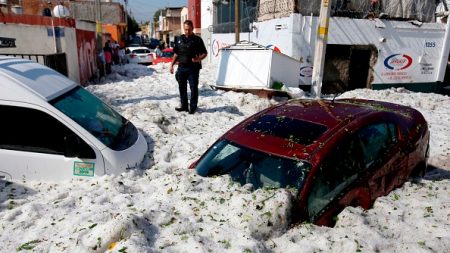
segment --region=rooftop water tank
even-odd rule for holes
[[[69,17],[70,15],[69,9],[66,7],[62,5],[56,5],[53,9],[53,13],[54,17],[58,17],[62,18],[65,17]]]

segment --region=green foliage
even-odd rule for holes
[[[268,218],[272,217],[272,213],[269,211],[266,212],[261,215],[265,216],[270,217]]]
[[[40,242],[40,240],[34,240],[23,244],[16,249],[17,252],[24,250],[32,250],[36,245],[36,244]]]
[[[166,227],[172,225],[176,220],[176,218],[175,217],[171,217],[171,218],[168,222],[161,224],[162,227]]]
[[[393,200],[396,201],[400,199],[400,196],[396,193],[394,193],[392,197]]]
[[[272,85],[273,90],[274,89],[281,90],[284,85],[282,82],[274,81]]]
[[[219,240],[218,242],[223,244],[225,249],[229,249],[231,246],[231,244],[229,240],[225,240],[226,239],[222,240]]]
[[[128,24],[127,28],[128,34],[133,35],[137,32],[141,30],[139,25],[135,19],[133,18],[135,17],[128,16],[127,19]]]
[[[16,205],[16,203],[12,200],[11,199],[8,203],[7,208],[9,210],[13,209]]]
[[[96,245],[94,250],[101,247],[102,241],[101,237],[98,237],[97,240],[97,245]]]
[[[160,9],[156,11],[153,16],[153,21],[156,22],[159,20],[159,16],[160,16],[162,11],[164,10],[162,9]]]

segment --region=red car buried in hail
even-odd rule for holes
[[[215,142],[200,159],[191,166],[202,176],[212,176],[229,174],[232,179],[242,184],[252,184],[253,188],[290,188],[294,193],[296,201],[293,213],[293,222],[309,221],[319,225],[333,225],[336,215],[347,206],[361,206],[366,209],[371,207],[376,198],[387,194],[395,188],[400,186],[411,177],[424,175],[427,165],[429,134],[428,125],[421,113],[412,108],[385,102],[366,100],[342,99],[338,100],[291,100],[260,112],[245,120],[230,130]]]
[[[164,48],[159,55],[153,54],[155,55],[155,59],[153,62],[153,64],[157,64],[162,62],[163,63],[168,63],[172,62],[173,57],[174,53],[172,48]]]

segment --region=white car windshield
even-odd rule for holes
[[[105,145],[114,150],[123,150],[128,148],[136,142],[138,134],[136,128],[118,113],[99,99],[81,87],[76,87],[76,88],[49,102],[59,110],[83,127]]]

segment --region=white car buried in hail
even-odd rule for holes
[[[154,59],[153,54],[150,49],[149,49],[145,47],[128,47],[126,51],[127,53],[126,55],[127,63],[147,64],[151,65]]]
[[[47,180],[51,181],[66,180],[81,177],[97,177],[106,174],[120,174],[130,168],[139,166],[148,149],[146,139],[135,126],[107,104],[73,81],[46,66],[24,59],[0,56],[0,113],[1,117],[0,132],[0,180]]]

